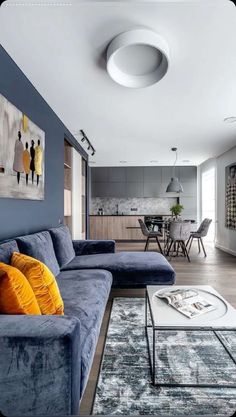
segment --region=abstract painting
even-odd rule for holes
[[[21,199],[42,200],[44,199],[45,156],[45,133],[34,123],[3,96],[0,93],[0,197]]]
[[[236,162],[226,167],[225,173],[226,183],[226,211],[225,226],[228,228],[236,230]]]

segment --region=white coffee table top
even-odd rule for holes
[[[217,328],[236,329],[236,311],[213,287],[206,285],[193,285],[185,286],[181,285],[163,286],[156,285],[154,286],[147,286],[147,295],[149,300],[151,312],[153,320],[153,325],[156,327],[165,327],[176,328],[180,327],[191,328],[207,328],[212,329]],[[188,288],[200,290],[200,294],[206,300],[217,307],[215,310],[190,319],[179,312],[176,309],[169,305],[165,299],[158,298],[155,294],[162,291],[167,290],[186,289]]]

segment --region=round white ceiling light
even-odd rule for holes
[[[167,72],[169,63],[169,50],[168,45],[162,37],[153,31],[145,29],[138,29],[126,32],[120,34],[113,39],[109,45],[107,51],[107,70],[110,76],[114,81],[123,86],[133,88],[143,88],[154,84],[161,80]]]
[[[235,123],[236,121],[236,117],[234,116],[230,116],[232,117],[228,117],[224,118],[224,122],[230,124],[231,123]]]

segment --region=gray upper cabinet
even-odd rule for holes
[[[144,168],[142,167],[127,167],[126,170],[126,177],[127,183],[130,182],[138,182],[143,183],[144,177]]]
[[[92,197],[110,197],[109,192],[109,183],[107,182],[92,182],[91,185],[91,193]]]
[[[132,198],[144,197],[144,191],[143,182],[127,182],[126,185],[126,196]]]
[[[126,182],[126,168],[122,167],[112,167],[114,168],[109,168],[109,182]]]
[[[152,182],[150,183],[158,182],[158,183],[162,181],[162,168],[160,167],[145,167],[143,168],[144,176],[144,183],[147,183]]]
[[[187,212],[193,213],[194,209],[193,199],[191,199],[197,195],[197,168],[192,166],[184,167],[180,166],[175,168],[175,175],[179,178],[184,190],[183,194],[166,193],[167,186],[173,174],[173,166],[167,166],[163,167],[108,167],[101,168],[99,167],[91,169],[91,197],[111,197],[124,198],[147,197],[151,198],[162,197],[189,197],[190,199],[185,201],[186,208]]]
[[[161,193],[162,189],[162,186],[161,182],[146,182],[148,183],[144,183],[144,197],[151,197],[149,198],[155,197],[159,197]]]
[[[91,168],[91,180],[92,184],[94,182],[98,183],[99,182],[108,182],[108,168],[106,167],[94,167],[96,168]]]
[[[179,177],[179,167],[175,167],[175,171],[171,166],[166,166],[168,167],[162,167],[162,183],[167,186],[168,185],[170,181],[173,176],[173,174],[177,177]],[[175,175],[174,173],[175,172]]]
[[[107,193],[110,194],[107,196],[112,197],[123,198],[127,197],[126,188],[126,183],[124,182],[119,182],[111,183],[112,182],[108,183],[108,189]]]
[[[185,166],[183,167],[179,167],[179,178],[181,182],[191,182],[195,180],[196,180],[197,174],[197,168],[194,166]]]

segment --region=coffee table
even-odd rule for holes
[[[146,287],[145,310],[145,328],[148,348],[151,376],[153,385],[171,387],[187,387],[236,388],[236,384],[208,384],[210,383],[198,384],[176,383],[170,382],[164,383],[156,381],[156,336],[157,332],[169,330],[182,331],[212,331],[236,366],[235,359],[225,344],[223,339],[218,332],[226,330],[229,331],[236,331],[236,311],[215,289],[208,285],[170,286],[162,286],[156,285]],[[218,308],[213,311],[200,315],[197,317],[190,319],[169,305],[165,299],[158,298],[155,294],[165,290],[175,290],[178,289],[197,289],[202,297],[216,306]],[[149,331],[150,327],[152,334],[152,341],[150,341]]]

